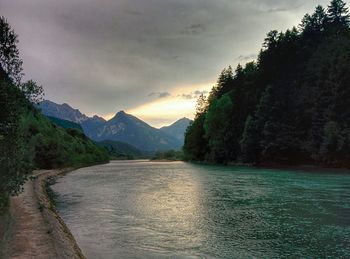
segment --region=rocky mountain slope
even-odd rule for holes
[[[94,141],[101,141],[110,140],[124,142],[134,146],[143,151],[161,151],[173,149],[177,150],[181,149],[183,142],[183,133],[188,124],[188,119],[183,119],[168,127],[157,129],[149,125],[136,117],[126,113],[123,111],[118,112],[113,118],[107,121],[102,118],[97,116],[89,117],[65,103],[61,105],[47,100],[40,103],[39,107],[44,115],[74,122],[81,125],[85,134]]]

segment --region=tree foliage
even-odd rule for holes
[[[244,66],[238,65],[234,73],[230,67],[221,73],[217,83],[207,99],[206,108],[200,113],[187,131],[184,152],[191,160],[225,163],[233,161],[242,161],[256,164],[269,163],[297,164],[310,163],[332,166],[350,166],[350,108],[349,104],[350,94],[350,34],[349,13],[344,0],[332,0],[327,9],[317,5],[314,13],[305,15],[298,28],[294,27],[284,32],[272,31],[267,34],[260,52],[257,61],[248,63]]]
[[[349,26],[350,18],[349,12],[345,2],[341,0],[332,0],[329,6],[328,7],[328,14],[329,20],[330,22],[339,26]]]
[[[18,38],[14,31],[10,26],[5,18],[6,17],[1,16],[0,19],[0,65],[5,72],[12,81],[14,83],[18,85],[20,84],[22,76],[23,76],[22,61],[19,57],[19,51],[17,47]]]
[[[18,41],[17,36],[11,28],[4,17],[0,17],[0,134],[0,211],[7,204],[9,196],[18,194],[21,190],[22,186],[30,172],[34,169],[44,169],[72,166],[81,166],[95,163],[108,161],[109,157],[106,149],[102,147],[98,147],[91,141],[78,129],[66,129],[56,126],[49,120],[41,115],[39,111],[35,108],[35,104],[41,100],[43,93],[42,87],[37,85],[34,81],[21,82],[22,74],[22,62],[19,56],[19,52],[16,45]]]

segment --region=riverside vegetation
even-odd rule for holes
[[[0,211],[7,205],[8,199],[11,195],[15,195],[21,191],[21,187],[28,177],[29,173],[36,169],[41,169],[83,166],[98,163],[107,162],[109,159],[108,151],[104,148],[98,146],[84,135],[81,130],[74,128],[65,129],[54,124],[37,110],[36,105],[42,98],[43,94],[42,87],[32,81],[22,82],[23,73],[22,64],[17,46],[18,41],[17,36],[4,17],[0,17],[0,134]]]
[[[256,61],[250,62],[244,66],[238,65],[235,71],[230,67],[223,70],[208,98],[201,96],[198,101],[195,120],[187,130],[185,139],[184,152],[187,160],[220,163],[241,162],[255,164],[279,164],[296,165],[305,163],[333,167],[350,167],[350,31],[350,16],[345,2],[341,0],[333,0],[326,9],[318,5],[314,13],[305,15],[298,28],[294,27],[284,32],[272,31],[268,33]]]

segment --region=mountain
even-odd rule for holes
[[[160,128],[160,130],[169,135],[174,137],[180,141],[182,144],[184,141],[184,136],[187,128],[190,124],[193,121],[187,118],[183,118],[168,126],[167,126]]]
[[[87,118],[87,119],[81,122],[81,124],[85,134],[90,138],[93,139],[98,139],[97,133],[96,129],[102,126],[106,123],[106,120],[96,115],[91,118]]]
[[[44,115],[57,118],[74,122],[79,124],[83,121],[87,120],[89,118],[84,114],[83,114],[77,109],[72,108],[72,107],[65,103],[61,105],[55,103],[48,100],[43,100],[39,105],[39,107]]]
[[[113,118],[107,121],[102,118],[97,116],[89,117],[65,103],[61,105],[47,100],[40,103],[39,107],[44,115],[70,121],[80,124],[85,134],[91,139],[98,142],[108,140],[124,142],[134,146],[140,150],[149,152],[171,150],[169,149],[180,150],[184,141],[169,134],[162,130],[152,127],[146,123],[139,119],[122,111],[117,113]]]
[[[39,109],[40,107],[42,113],[51,120],[54,118],[62,120],[68,121],[79,124],[84,132],[89,138],[93,139],[97,138],[95,129],[107,122],[102,118],[96,115],[92,117],[89,117],[82,113],[77,109],[72,108],[71,106],[65,103],[63,104],[58,104],[48,100],[43,100],[39,105]],[[58,125],[61,126],[63,125]]]
[[[173,149],[177,150],[181,148],[182,142],[158,129],[152,127],[146,123],[139,119],[120,110],[113,118],[102,125],[96,128],[96,136],[88,136],[91,137],[95,137],[96,141],[108,140],[112,140],[125,142],[130,144],[136,147],[141,150],[146,151],[168,150]]]

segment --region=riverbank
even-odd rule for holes
[[[314,164],[307,164],[293,165],[273,163],[253,164],[249,163],[235,162],[231,162],[224,164],[215,163],[211,162],[203,161],[184,161],[182,162],[186,162],[198,165],[217,166],[223,166],[242,167],[246,167],[260,169],[275,169],[287,171],[294,170],[292,171],[297,171],[320,172],[325,172],[330,173],[328,172],[339,173],[350,173],[350,168],[342,167],[330,167]]]
[[[9,210],[2,216],[5,222],[2,227],[4,232],[1,242],[1,246],[2,254],[0,254],[3,258],[81,258],[85,258],[68,228],[55,210],[46,192],[45,182],[50,178],[70,172],[73,168],[58,170],[44,170],[34,172],[30,180],[27,181],[23,187],[24,191],[20,195],[11,198]]]

